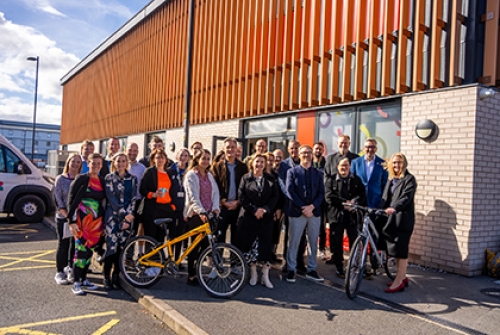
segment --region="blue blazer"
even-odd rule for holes
[[[351,168],[351,172],[356,175],[361,179],[366,190],[366,197],[368,206],[374,208],[379,208],[381,204],[382,196],[383,191],[388,179],[388,172],[384,169],[383,165],[385,161],[381,158],[375,155],[375,163],[373,171],[369,180],[367,177],[364,159],[365,155],[352,161]]]
[[[285,207],[286,213],[289,217],[300,217],[302,214],[302,206],[313,204],[315,208],[312,214],[317,217],[321,216],[321,206],[324,200],[325,191],[324,186],[324,177],[322,172],[311,166],[310,168],[311,172],[311,193],[306,198],[305,169],[301,165],[291,168],[287,172],[286,185],[287,195],[290,200]]]

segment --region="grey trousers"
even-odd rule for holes
[[[321,219],[320,217],[312,217],[308,218],[303,215],[299,217],[289,217],[288,247],[286,258],[288,271],[295,271],[297,258],[297,254],[302,234],[307,227],[308,250],[307,261],[307,271],[316,270],[317,264],[317,246],[319,234]]]

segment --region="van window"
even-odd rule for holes
[[[20,161],[21,161],[11,150],[6,147],[2,146],[0,146],[0,172],[13,173],[17,173],[17,167]],[[26,174],[26,170],[25,168],[25,172]]]

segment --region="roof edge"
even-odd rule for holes
[[[148,4],[130,19],[121,27],[86,56],[67,73],[60,79],[61,85],[63,85],[100,55],[121,38],[135,27],[157,9],[165,3],[171,0],[150,0],[152,1]]]

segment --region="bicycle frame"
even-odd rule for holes
[[[377,258],[378,264],[382,265],[383,263],[382,259],[376,246],[376,244],[373,238],[373,235],[379,239],[379,235],[372,220],[370,219],[369,215],[365,215],[363,219],[363,227],[361,232],[359,232],[359,235],[364,237],[368,239],[371,248],[371,252]],[[365,264],[368,246],[368,243],[365,243],[363,247],[363,255],[362,259],[364,265]]]
[[[150,252],[142,256],[138,259],[138,263],[145,266],[151,266],[155,267],[164,268],[165,265],[154,261],[150,261],[149,258],[155,255],[167,247],[168,253],[168,260],[172,261],[173,250],[172,246],[180,242],[189,238],[189,237],[196,236],[195,240],[194,240],[180,257],[174,262],[178,267],[182,260],[186,258],[189,253],[207,236],[211,239],[212,232],[210,226],[208,222],[189,231],[182,235],[171,240],[169,239],[165,242]]]

